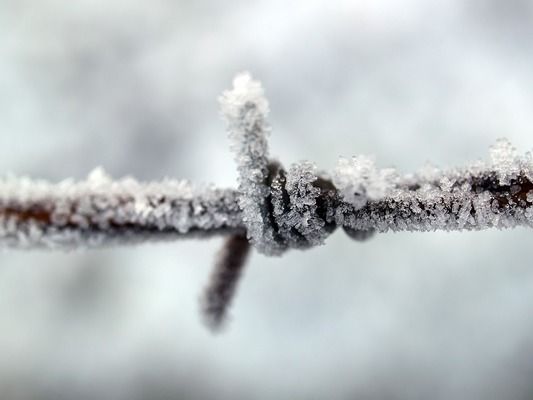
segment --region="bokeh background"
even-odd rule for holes
[[[0,170],[58,181],[68,177],[83,178],[98,164],[117,177],[130,174],[147,181],[167,176],[234,187],[237,176],[216,101],[238,71],[248,70],[264,83],[271,105],[271,152],[285,163],[306,158],[316,161],[321,168],[332,169],[339,155],[375,154],[378,164],[412,172],[428,161],[444,167],[486,157],[488,147],[503,135],[523,151],[533,148],[533,2],[526,0],[448,0],[242,1],[0,0]],[[5,399],[480,399],[524,399],[533,397],[533,273],[530,229],[504,231],[381,234],[365,244],[355,243],[339,232],[329,238],[326,246],[271,259],[253,253],[233,306],[231,323],[222,335],[209,334],[198,315],[198,296],[206,283],[220,240],[188,241],[66,253],[4,250],[0,262],[0,398]]]

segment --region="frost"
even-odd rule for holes
[[[290,201],[290,209],[287,213],[280,215],[277,221],[283,234],[290,243],[290,247],[307,247],[322,244],[325,237],[328,233],[324,231],[325,222],[317,216],[317,198],[320,194],[321,190],[312,184],[317,180],[316,167],[313,163],[304,160],[304,162],[293,164],[289,170],[287,175],[286,188]],[[297,235],[292,231],[296,229]],[[303,242],[301,237],[306,238]]]
[[[100,167],[89,173],[87,180],[78,182],[67,180],[56,184],[11,176],[0,179],[0,241],[3,245],[23,247],[81,247],[142,240],[148,237],[165,239],[178,235],[207,235],[216,230],[239,230],[243,224],[237,203],[237,191],[218,189],[208,186],[195,186],[186,181],[164,180],[160,182],[142,183],[130,177],[114,181]]]
[[[346,202],[350,203],[357,209],[364,207],[369,200],[378,200],[387,196],[394,185],[396,178],[396,173],[394,169],[376,169],[373,157],[363,156],[357,156],[350,159],[340,158],[335,169],[333,177],[333,182]]]
[[[518,225],[533,226],[533,154],[520,155],[507,140],[501,139],[492,147],[488,161],[479,160],[460,168],[441,169],[429,164],[413,174],[401,174],[392,168],[378,169],[372,157],[362,156],[339,160],[330,180],[318,171],[313,163],[306,161],[295,163],[286,171],[278,164],[269,160],[267,138],[271,130],[266,120],[269,108],[262,86],[246,72],[235,77],[232,89],[223,93],[220,99],[221,110],[225,119],[238,170],[239,189],[217,189],[210,186],[195,186],[186,181],[166,179],[160,182],[141,183],[130,177],[114,181],[102,168],[96,168],[84,181],[78,182],[68,179],[56,184],[9,175],[0,180],[0,243],[9,246],[51,246],[76,247],[140,241],[150,238],[193,236],[204,237],[218,232],[244,234],[257,249],[267,255],[278,255],[289,248],[304,248],[320,244],[338,226],[342,226],[349,236],[359,240],[370,237],[373,232],[450,230],[498,228],[510,228]]]
[[[345,204],[338,207],[336,221],[346,228],[363,231],[375,228],[379,231],[427,231],[439,229],[449,230],[499,228],[508,228],[520,225],[533,226],[531,207],[533,200],[533,190],[527,190],[533,186],[531,179],[532,159],[530,152],[521,157],[506,139],[501,139],[490,149],[490,156],[487,162],[477,161],[465,167],[442,170],[432,165],[428,164],[414,175],[404,175],[388,170],[376,170],[372,159],[358,157],[351,160],[341,159],[335,171],[334,181],[337,186]]]
[[[260,82],[253,80],[249,73],[241,73],[233,80],[233,90],[224,92],[220,99],[222,113],[226,121],[232,149],[235,154],[239,176],[239,204],[242,210],[242,217],[247,230],[248,237],[258,250],[266,254],[280,254],[284,248],[275,240],[273,228],[269,220],[267,198],[271,192],[266,183],[268,175],[268,154],[267,137],[270,131],[266,118],[269,111],[269,105]]]
[[[96,187],[100,185],[103,185],[108,184],[112,181],[112,177],[108,174],[106,172],[102,167],[96,167],[89,173],[87,179],[88,183],[95,186]]]
[[[497,140],[496,144],[491,147],[490,152],[491,165],[497,174],[500,183],[504,184],[508,184],[511,178],[517,175],[520,170],[520,159],[514,146],[506,139],[501,138]]]
[[[440,189],[444,192],[447,193],[451,192],[454,182],[455,184],[454,180],[447,176],[442,176],[439,181],[440,185]]]
[[[439,180],[442,176],[442,171],[437,167],[430,162],[426,162],[417,172],[416,175],[420,183],[421,182],[431,182]]]

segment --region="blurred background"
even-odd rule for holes
[[[83,178],[99,164],[116,178],[130,174],[144,180],[172,177],[235,187],[236,173],[216,101],[238,71],[248,70],[262,81],[271,104],[271,153],[286,163],[309,158],[325,169],[333,168],[339,155],[375,154],[378,165],[412,172],[428,161],[440,166],[450,166],[485,157],[497,137],[507,136],[521,152],[533,148],[533,51],[533,2],[526,0],[449,0],[242,1],[0,0],[0,170],[58,181],[68,177]],[[69,252],[3,250],[0,265],[0,398],[7,399],[514,399],[533,398],[533,267],[530,262],[532,231],[517,229],[508,231],[383,234],[364,244],[351,241],[340,231],[330,237],[325,246],[272,259],[253,253],[232,307],[232,320],[223,335],[211,335],[201,323],[197,300],[207,280],[220,239]]]

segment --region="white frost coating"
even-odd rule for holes
[[[533,157],[530,152],[521,157],[507,140],[501,139],[491,149],[489,162],[477,161],[463,168],[441,170],[429,164],[415,174],[401,175],[393,169],[377,169],[371,157],[362,156],[339,160],[331,183],[324,176],[318,177],[315,165],[306,161],[295,164],[286,172],[275,162],[269,165],[267,139],[270,129],[266,120],[269,109],[261,84],[245,73],[235,77],[232,90],[223,93],[220,99],[222,113],[226,119],[239,174],[239,190],[219,189],[208,186],[195,187],[188,182],[167,179],[160,182],[142,183],[128,177],[114,182],[102,169],[95,169],[85,181],[75,182],[69,179],[56,184],[10,176],[0,179],[0,245],[15,247],[64,247],[69,248],[134,242],[196,235],[202,237],[218,233],[242,233],[246,230],[248,238],[258,250],[268,255],[278,255],[288,248],[304,248],[319,244],[338,226],[343,226],[350,236],[357,238],[361,232],[456,230],[533,226]]]
[[[495,145],[491,146],[490,151],[490,156],[491,164],[498,177],[499,181],[503,184],[508,184],[511,178],[515,177],[519,172],[523,163],[515,148],[507,139],[501,138],[497,140]]]
[[[397,180],[397,172],[393,169],[377,169],[373,157],[361,155],[362,156],[355,156],[350,159],[342,158],[339,159],[333,175],[333,182],[339,191],[344,200],[352,205],[357,209],[364,207],[369,200],[378,200],[387,196]]]
[[[228,124],[245,125],[245,131],[241,129],[229,132],[230,136],[239,136],[246,135],[246,130],[255,129],[253,126],[258,123],[262,124],[261,128],[264,134],[268,133],[268,128],[264,119],[269,112],[269,104],[264,94],[264,90],[260,82],[252,79],[251,75],[247,71],[239,74],[234,78],[232,90],[224,92],[220,98],[221,110]],[[256,110],[250,113],[250,109]]]
[[[134,242],[150,238],[160,238],[190,235],[206,236],[219,229],[241,229],[242,222],[237,203],[237,193],[232,190],[224,190],[206,186],[196,187],[186,181],[166,179],[160,182],[141,183],[130,177],[114,181],[100,167],[89,174],[87,180],[78,182],[67,180],[56,184],[20,177],[9,176],[0,180],[0,244],[15,247],[74,247],[103,245],[107,242]]]
[[[292,248],[307,247],[323,244],[324,240],[329,234],[324,228],[325,223],[321,218],[317,217],[317,197],[321,194],[321,190],[313,185],[317,178],[316,165],[308,161],[293,164],[287,172],[286,187],[285,187],[290,200],[290,209],[283,212],[277,211],[283,208],[281,204],[275,204],[276,220],[278,224],[280,234],[288,241],[288,246]],[[297,234],[293,233],[293,229],[297,231]]]
[[[260,82],[253,80],[249,73],[244,72],[238,75],[233,82],[233,89],[225,92],[220,98],[221,110],[226,122],[232,149],[238,166],[239,180],[239,203],[242,210],[242,218],[247,230],[248,237],[258,250],[269,255],[281,253],[282,248],[275,240],[273,230],[268,221],[267,198],[270,193],[270,189],[266,183],[268,172],[268,152],[267,137],[270,131],[266,118],[269,111],[269,105]]]
[[[402,176],[389,170],[382,174],[367,160],[341,161],[336,171],[335,182],[343,197],[344,203],[337,208],[336,223],[353,229],[362,230],[375,228],[379,232],[392,231],[418,231],[475,229],[498,228],[510,228],[518,225],[533,226],[533,185],[531,178],[533,163],[529,153],[523,156],[518,155],[513,146],[506,139],[501,139],[491,148],[489,162],[479,161],[463,168],[441,170],[432,166],[426,166],[416,174]],[[377,189],[368,190],[375,185],[369,181],[378,182]],[[380,194],[372,198],[367,193],[372,192]]]

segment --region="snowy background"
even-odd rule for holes
[[[498,136],[507,136],[522,152],[533,148],[533,2],[526,0],[497,0],[257,1],[253,2],[102,0],[0,0],[0,170],[58,181],[68,177],[83,178],[98,164],[116,177],[131,174],[141,179],[184,178],[235,187],[236,173],[216,101],[236,73],[246,69],[262,81],[271,104],[271,152],[286,164],[306,157],[331,170],[340,155],[375,153],[378,165],[413,171],[429,160],[442,167],[484,157]],[[202,325],[198,312],[198,296],[205,285],[220,240],[180,242],[71,253],[3,251],[0,269],[0,398],[5,399],[325,399],[519,399],[533,397],[533,273],[530,229],[465,233],[408,233],[379,235],[366,244],[354,243],[339,231],[328,239],[327,245],[304,252],[292,251],[280,259],[253,254],[235,300],[231,323],[224,334],[212,336]]]

